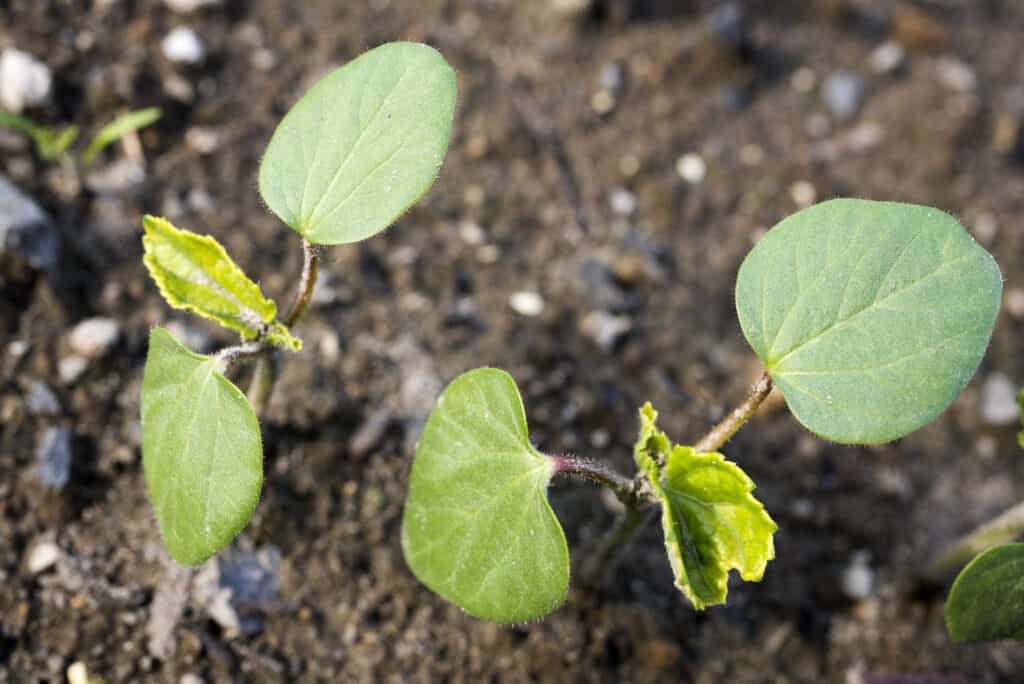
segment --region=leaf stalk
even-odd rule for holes
[[[741,427],[745,424],[770,393],[773,387],[771,376],[766,370],[751,390],[746,400],[719,423],[712,428],[694,447],[695,451],[702,453],[715,452]]]

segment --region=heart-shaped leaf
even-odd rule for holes
[[[514,380],[502,370],[484,368],[466,372],[450,383],[436,403],[416,451],[403,518],[402,545],[408,566],[427,587],[479,618],[505,623],[519,623],[542,617],[557,608],[565,599],[569,575],[568,551],[564,534],[547,500],[546,489],[553,474],[553,461],[535,450],[529,442],[525,412]]]
[[[382,231],[422,197],[437,176],[447,148],[456,98],[456,76],[439,52],[426,45],[400,42],[386,44],[367,52],[319,80],[295,105],[276,128],[260,166],[259,187],[265,202],[278,217],[310,241],[319,244],[338,244],[359,241]]]
[[[270,342],[296,350],[301,348],[301,341],[291,336],[287,328],[275,319],[277,308],[274,302],[264,297],[258,285],[249,279],[228,255],[222,245],[213,238],[177,228],[165,219],[145,215],[144,256],[143,261],[167,302],[173,307],[188,310],[211,319],[249,339],[262,336]]]
[[[692,447],[672,446],[668,437],[656,427],[657,414],[648,402],[640,411],[641,431],[633,453],[638,467],[647,474],[652,488],[662,504],[662,521],[666,548],[677,586],[699,611],[707,606],[726,603],[729,570],[736,569],[745,581],[761,581],[769,560],[774,558],[773,534],[778,527],[753,495],[754,483],[741,469],[718,453],[698,453]]]
[[[765,365],[796,418],[809,429],[825,438],[844,443],[879,443],[899,438],[931,421],[947,407],[973,376],[988,343],[1000,302],[1001,276],[993,258],[950,216],[934,208],[895,203],[843,199],[821,203],[788,217],[765,235],[746,258],[739,271],[736,292],[738,314],[745,337]]]
[[[146,484],[164,542],[172,558],[185,565],[198,565],[229,543],[248,522],[258,502],[262,484],[262,447],[258,422],[252,408],[240,390],[223,376],[217,358],[193,354],[162,328],[155,328],[151,334],[142,387],[142,449]]]
[[[946,625],[951,636],[956,642],[971,642],[1001,639],[1024,639],[1024,543],[1013,543],[992,547],[981,553],[963,569],[953,584],[945,608]]]

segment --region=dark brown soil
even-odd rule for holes
[[[1006,0],[935,0],[914,5],[847,1],[749,2],[750,41],[732,48],[707,33],[708,4],[606,0],[575,14],[552,0],[296,2],[230,0],[183,17],[156,0],[75,2],[0,0],[0,42],[44,59],[54,73],[54,102],[32,116],[93,126],[128,108],[160,105],[165,118],[141,135],[145,181],[100,194],[4,137],[0,170],[48,209],[65,235],[61,274],[3,280],[0,376],[0,682],[60,681],[75,661],[109,682],[179,682],[188,673],[213,681],[871,682],[876,674],[960,674],[971,682],[1024,682],[1024,647],[1011,643],[959,647],[949,641],[941,618],[945,588],[924,589],[913,578],[940,546],[1024,496],[1024,472],[1013,425],[991,428],[980,418],[980,384],[992,372],[1022,382],[1024,168],[1014,156],[1024,97],[1024,5]],[[725,449],[759,483],[758,493],[778,523],[777,556],[761,584],[734,584],[728,606],[695,613],[674,588],[656,525],[648,526],[603,593],[571,588],[567,605],[542,622],[511,629],[474,620],[421,587],[405,567],[398,543],[401,507],[417,429],[442,384],[471,366],[498,365],[512,372],[522,388],[535,442],[547,451],[583,453],[628,469],[638,405],[651,399],[671,435],[690,442],[741,397],[758,372],[735,319],[732,290],[736,269],[758,235],[808,199],[808,182],[818,200],[839,195],[935,204],[959,216],[998,258],[1010,295],[979,377],[939,420],[896,444],[873,448],[833,446],[810,436],[778,404],[737,435]],[[236,545],[281,549],[280,593],[258,632],[242,635],[223,629],[194,598],[173,629],[173,654],[153,653],[147,636],[156,590],[172,581],[142,483],[138,423],[139,390],[149,328],[175,319],[228,344],[232,337],[167,308],[141,266],[140,216],[148,211],[221,239],[235,259],[285,303],[300,266],[299,239],[261,207],[255,184],[257,162],[276,121],[315,78],[369,47],[395,38],[436,45],[459,71],[460,100],[450,152],[437,186],[399,225],[363,244],[324,251],[328,290],[299,328],[307,348],[283,361],[283,376],[263,421],[267,477],[261,505]],[[613,514],[599,493],[581,482],[556,482],[550,495],[569,538],[574,566],[593,551]],[[70,328],[90,315],[114,318],[122,328],[119,344],[70,385],[57,376]],[[37,443],[52,425],[73,429],[72,478],[60,492],[43,489],[34,476]],[[858,73],[868,90],[860,114],[847,121],[831,116],[820,95],[821,81],[840,68]],[[178,24],[194,27],[208,46],[205,63],[187,68],[166,61],[159,41]],[[878,74],[868,64],[872,49],[893,38],[908,46],[907,64],[895,74]],[[610,347],[596,343],[587,316],[597,310],[629,319],[630,331]],[[58,416],[31,415],[25,401],[33,380],[48,383],[63,406]],[[875,581],[869,596],[850,599],[842,578],[862,551]],[[63,557],[40,575],[26,567],[31,547],[55,540]],[[676,172],[676,159],[690,152],[705,160],[707,177],[691,185]],[[517,291],[538,292],[546,305],[538,317],[521,316],[508,303]],[[559,144],[580,187],[586,226],[578,225]],[[390,425],[367,449],[363,425],[380,416]],[[617,188],[634,194],[634,213],[612,210]],[[115,164],[126,152],[115,145],[100,165]]]

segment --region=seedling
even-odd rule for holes
[[[876,444],[900,438],[930,422],[952,402],[974,374],[988,344],[1000,302],[1001,278],[996,262],[952,217],[934,208],[842,198],[807,208],[782,221],[763,237],[740,266],[735,293],[740,328],[766,370],[746,401],[692,446],[676,445],[656,425],[657,415],[649,404],[640,409],[640,434],[633,451],[638,473],[630,478],[583,457],[544,454],[531,444],[521,398],[512,377],[497,369],[476,369],[459,376],[444,390],[430,416],[415,456],[403,518],[402,545],[409,567],[425,585],[476,617],[504,623],[519,623],[543,617],[565,601],[569,580],[569,558],[564,533],[547,500],[547,486],[557,475],[576,475],[611,489],[626,507],[597,560],[597,571],[604,571],[651,507],[659,508],[667,554],[677,586],[697,609],[726,602],[728,574],[735,569],[744,580],[759,581],[774,553],[775,523],[753,495],[754,482],[717,450],[747,421],[775,385],[793,414],[810,432],[843,444]]]
[[[0,125],[23,134],[30,138],[34,143],[37,155],[44,161],[54,161],[64,156],[79,137],[79,129],[74,124],[58,128],[41,125],[27,118],[9,113],[0,111]],[[101,128],[91,141],[77,157],[83,166],[90,166],[103,149],[133,132],[153,124],[161,117],[160,108],[148,108],[129,112],[119,116]]]
[[[264,359],[275,349],[299,350],[302,343],[292,332],[310,302],[316,279],[318,257],[313,245],[335,245],[361,241],[385,229],[424,195],[436,178],[447,149],[456,96],[455,74],[440,54],[426,45],[392,42],[369,51],[319,80],[290,110],[277,127],[263,157],[259,173],[259,192],[271,211],[302,237],[304,265],[293,306],[285,315],[232,260],[216,239],[176,228],[163,218],[145,217],[145,264],[169,304],[212,319],[241,335],[241,343],[207,356],[193,353],[160,327],[152,331],[142,387],[142,449],[146,484],[165,545],[174,559],[185,565],[198,565],[229,543],[248,522],[258,502],[262,486],[262,447],[258,422],[250,401],[224,373],[236,361]],[[252,396],[265,396],[274,378],[258,364]]]

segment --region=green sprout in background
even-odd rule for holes
[[[162,218],[145,217],[144,262],[168,304],[214,320],[242,336],[240,343],[208,356],[194,354],[160,327],[152,331],[142,387],[142,445],[145,480],[164,542],[172,558],[185,565],[199,565],[229,543],[249,521],[261,494],[263,457],[259,426],[251,402],[223,373],[238,361],[259,360],[250,394],[256,404],[264,404],[273,382],[272,364],[266,363],[267,354],[278,348],[299,351],[302,342],[291,333],[308,306],[316,280],[318,259],[314,246],[357,242],[384,230],[422,197],[436,179],[447,149],[456,98],[455,73],[435,49],[415,43],[392,43],[375,48],[322,78],[299,100],[278,125],[262,159],[259,176],[260,193],[271,210],[302,237],[304,264],[294,303],[284,316],[213,238],[178,229]]]
[[[0,111],[0,127],[5,127],[25,135],[33,141],[37,155],[44,161],[55,161],[64,156],[79,138],[79,128],[73,124],[59,128],[40,125],[25,117]],[[122,114],[101,128],[85,148],[78,156],[78,161],[85,166],[91,165],[103,149],[133,132],[151,125],[159,119],[162,111],[158,108],[147,108]]]

